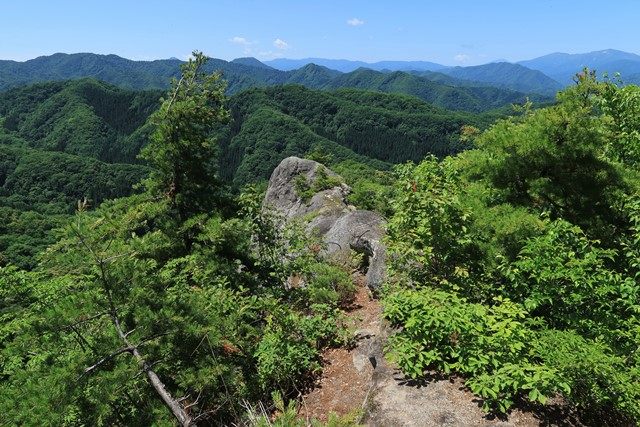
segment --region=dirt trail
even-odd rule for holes
[[[352,349],[330,349],[324,353],[324,371],[312,390],[302,398],[299,415],[303,419],[315,419],[326,421],[330,413],[345,415],[362,409],[362,424],[369,426],[418,426],[422,427],[465,426],[498,427],[526,427],[560,425],[570,426],[581,425],[564,412],[562,405],[548,408],[544,414],[518,409],[513,410],[505,420],[487,417],[481,410],[479,400],[465,388],[461,379],[436,379],[420,385],[405,380],[400,372],[383,358],[383,348],[388,331],[381,319],[381,306],[379,301],[372,298],[362,279],[359,275],[355,280],[358,286],[355,301],[347,314],[353,321],[358,340],[356,347]]]
[[[355,280],[357,285],[357,293],[347,316],[352,320],[354,329],[358,334],[359,343],[356,348],[349,350],[344,348],[330,349],[323,354],[324,369],[322,375],[315,384],[315,388],[303,398],[300,413],[301,417],[307,419],[313,418],[325,421],[331,412],[341,415],[347,414],[362,407],[371,389],[372,383],[371,379],[374,371],[371,361],[357,349],[362,349],[363,342],[368,340],[380,329],[381,309],[379,301],[372,298],[362,276],[357,276]]]

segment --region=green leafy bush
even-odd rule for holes
[[[415,379],[421,378],[433,369],[449,373],[456,372],[466,376],[469,388],[485,400],[484,408],[505,412],[512,406],[515,397],[526,397],[535,402],[544,403],[548,397],[560,391],[569,391],[568,384],[559,380],[554,369],[545,366],[540,358],[535,355],[532,345],[535,337],[534,326],[523,307],[508,300],[496,299],[495,304],[489,307],[479,304],[471,304],[451,293],[425,288],[418,291],[406,290],[393,293],[385,298],[384,316],[395,326],[402,328],[390,341],[391,357],[406,374]]]
[[[477,148],[439,162],[434,159],[398,168],[388,235],[392,274],[385,296],[385,316],[400,329],[390,342],[391,355],[407,375],[423,379],[431,369],[464,376],[468,388],[485,400],[485,408],[505,413],[517,398],[542,403],[550,396],[560,393],[586,417],[604,424],[640,423],[639,401],[640,335],[639,211],[640,176],[633,153],[638,122],[633,118],[638,105],[634,90],[595,80],[593,73],[585,72],[577,76],[578,84],[559,94],[557,105],[536,111],[525,109],[522,116],[503,120],[475,138]]]
[[[350,275],[340,268],[336,266],[325,263],[314,263],[307,267],[305,271],[308,282],[305,286],[304,290],[312,303],[328,304],[333,305],[344,305],[351,301],[355,295],[356,287]]]
[[[391,202],[394,213],[388,223],[388,234],[389,250],[394,271],[415,283],[447,284],[455,277],[467,276],[474,245],[468,230],[469,222],[467,208],[460,202],[458,180],[455,171],[444,163],[440,163],[433,157],[429,157],[416,166],[409,164],[397,167],[396,198]]]

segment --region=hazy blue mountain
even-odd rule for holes
[[[574,75],[586,66],[597,71],[600,74],[607,72],[611,75],[617,72],[621,73],[624,80],[626,75],[640,74],[640,56],[635,54],[612,49],[597,51],[581,54],[554,53],[537,58],[525,61],[521,61],[518,63],[529,68],[543,72],[548,76],[564,84],[570,84]]]
[[[383,61],[372,63],[361,61],[356,61],[336,59],[313,58],[293,59],[280,58],[265,62],[278,70],[288,71],[297,69],[311,63],[324,66],[329,68],[343,72],[349,72],[357,70],[359,68],[367,68],[379,71],[385,70],[396,71],[410,71],[414,70],[419,71],[434,71],[446,68],[444,65],[426,61]]]
[[[273,69],[273,68],[265,64],[257,59],[253,57],[244,57],[240,58],[236,58],[230,62],[234,63],[255,67],[260,68]]]
[[[522,92],[543,94],[553,96],[556,92],[562,88],[561,84],[546,75],[540,71],[531,69],[519,64],[514,64],[506,62],[498,62],[475,66],[447,68],[440,72],[456,78],[489,84],[495,86]]]
[[[624,79],[625,82],[628,83],[633,84],[640,85],[640,73],[636,74],[631,75]]]
[[[427,61],[381,61],[370,64],[370,68],[377,70],[388,69],[395,71],[436,71],[445,69],[447,67],[443,65]]]

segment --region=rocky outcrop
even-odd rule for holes
[[[305,221],[307,231],[320,236],[326,245],[325,254],[329,256],[348,256],[351,249],[364,255],[367,266],[366,283],[372,289],[378,289],[383,283],[386,269],[384,245],[382,243],[385,221],[379,214],[369,211],[357,210],[345,201],[351,189],[346,185],[337,183],[337,175],[319,163],[311,160],[290,157],[283,160],[272,173],[263,205],[266,209],[274,209],[286,220],[297,218]],[[319,180],[336,183],[328,188],[319,187],[311,197],[304,198],[300,193],[301,182],[310,189],[316,188]]]

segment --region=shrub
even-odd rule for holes
[[[334,305],[343,305],[349,302],[353,299],[356,289],[354,282],[349,275],[339,267],[323,263],[317,263],[308,267],[307,278],[308,276],[308,283],[306,289],[310,302]]]
[[[532,343],[535,336],[534,326],[523,307],[508,300],[496,299],[495,304],[491,306],[470,303],[452,293],[425,288],[418,291],[410,290],[398,291],[385,298],[384,315],[393,325],[402,329],[390,339],[391,358],[409,377],[417,379],[425,376],[429,370],[435,369],[447,373],[459,373],[466,377],[469,388],[484,399],[484,409],[505,412],[511,407],[516,397],[525,397],[535,402],[544,403],[548,397],[560,391],[568,391],[568,385],[559,379],[554,369],[543,364],[541,359],[533,353]]]

